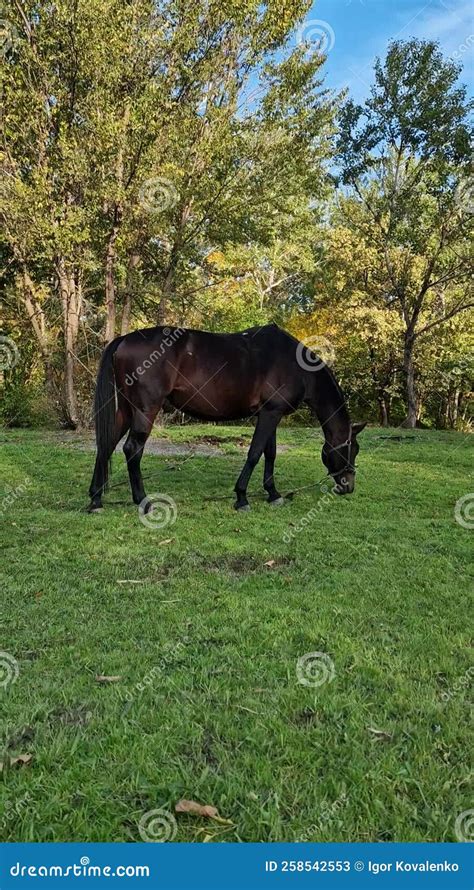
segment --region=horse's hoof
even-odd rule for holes
[[[277,507],[281,506],[285,504],[285,499],[281,496],[273,500],[268,501],[269,505],[272,507]]]
[[[235,505],[235,510],[239,512],[247,512],[251,510],[250,504],[245,504],[241,506],[237,505]]]
[[[92,506],[92,505],[88,507],[87,512],[91,514],[103,512],[103,507],[96,506]]]

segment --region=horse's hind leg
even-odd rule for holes
[[[276,455],[276,429],[269,437],[265,445],[264,452],[265,461],[263,486],[268,494],[268,502],[273,505],[278,505],[283,503],[283,499],[275,486],[274,479],[274,466]]]
[[[252,473],[262,454],[269,437],[273,435],[280,420],[282,415],[280,411],[265,408],[260,412],[245,464],[234,488],[237,496],[237,500],[234,506],[236,510],[250,509],[246,494],[247,487]]]
[[[103,461],[99,457],[97,453],[93,475],[89,491],[91,501],[87,512],[97,512],[102,509],[102,497],[106,484]],[[128,430],[130,423],[130,415],[125,406],[118,408],[115,418],[115,429],[114,433],[113,446],[109,455],[107,455],[107,460],[111,457],[115,448],[122,437]]]
[[[159,406],[145,412],[138,409],[134,409],[132,422],[129,434],[123,448],[127,463],[130,483],[131,487],[133,500],[135,504],[139,504],[146,498],[140,466],[145,444],[151,431],[156,416],[159,410]],[[145,514],[150,508],[151,504],[147,504],[143,506]]]

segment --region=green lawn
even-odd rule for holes
[[[1,545],[3,549],[0,648],[10,655],[3,676],[19,675],[0,692],[1,725],[0,828],[2,841],[139,841],[138,822],[152,809],[172,810],[181,797],[216,806],[229,824],[187,815],[177,816],[176,841],[317,841],[454,841],[456,817],[473,805],[469,794],[468,717],[470,556],[474,533],[454,519],[455,502],[473,489],[471,440],[463,434],[416,431],[416,438],[401,442],[380,440],[381,430],[371,428],[362,433],[356,493],[341,499],[309,487],[277,510],[253,496],[251,513],[235,514],[231,500],[204,501],[204,496],[231,493],[244,452],[228,441],[218,457],[169,458],[144,454],[143,475],[156,474],[147,491],[168,493],[178,505],[175,524],[150,530],[140,522],[127,486],[114,487],[107,495],[104,512],[92,516],[84,513],[94,454],[80,448],[72,435],[12,430],[1,433]],[[321,479],[320,440],[316,430],[285,428],[278,439],[289,447],[277,458],[277,481],[284,492]],[[204,435],[249,436],[250,429],[185,426],[165,433],[177,442]],[[318,687],[297,682],[297,660],[308,653],[324,653],[325,659],[313,660]],[[122,454],[114,458],[113,484],[126,478]],[[260,492],[262,467],[257,467],[249,491]],[[30,765],[10,765],[21,754],[32,754]],[[99,684],[95,675],[120,676],[119,682]]]

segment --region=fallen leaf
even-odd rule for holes
[[[119,675],[108,676],[106,675],[96,675],[95,680],[99,683],[114,683],[118,682],[123,678]]]
[[[133,584],[144,583],[140,580],[134,579],[124,579],[122,580],[117,580],[118,585],[119,584],[125,584],[130,583],[128,584]]]
[[[204,816],[210,818],[214,818],[219,816],[217,808],[210,805],[202,805],[192,800],[181,799],[175,806],[175,812],[180,813],[188,813],[188,814]]]
[[[158,543],[159,546],[168,544],[174,541],[176,539],[172,538],[168,538],[170,539],[165,539],[159,542]]]
[[[32,754],[24,754],[10,759],[10,766],[16,766],[29,765],[32,759]]]
[[[0,772],[3,771],[5,766],[12,767],[19,767],[29,765],[32,759],[32,754],[24,754],[16,757],[11,757],[8,761],[4,762],[0,762]]]
[[[274,559],[271,559],[264,563],[265,566],[269,567],[273,567],[276,563]]]
[[[232,821],[222,818],[219,814],[216,807],[209,805],[202,805],[192,800],[181,799],[175,806],[175,813],[186,813],[191,815],[195,815],[213,819],[221,824],[231,825]]]
[[[393,737],[393,734],[372,727],[368,727],[368,731],[374,738],[374,740],[381,741],[391,741]]]

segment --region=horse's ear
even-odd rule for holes
[[[357,436],[366,426],[367,425],[367,421],[363,422],[355,423],[352,424],[352,436],[353,438]]]

